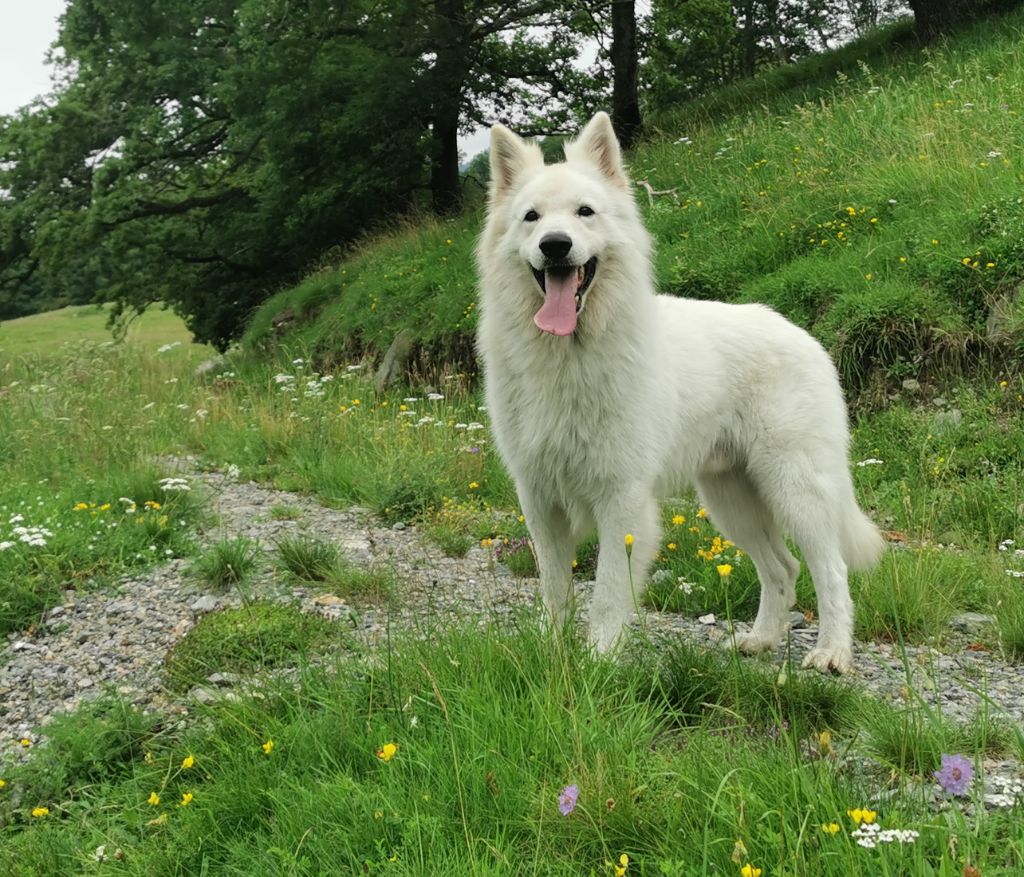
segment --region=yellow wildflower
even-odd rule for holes
[[[265,754],[269,756],[274,748],[274,741],[271,739],[269,739],[260,745]]]
[[[720,576],[724,578],[729,576],[731,573],[733,568],[732,565],[725,563],[727,564],[720,564],[715,567]]]
[[[181,768],[186,770],[190,769],[194,766],[195,762],[194,756],[192,754],[188,754],[183,760],[181,764]]]
[[[675,551],[678,545],[674,542],[668,542],[666,548],[670,551]]]
[[[397,744],[388,742],[379,749],[376,754],[379,759],[384,762],[388,762],[396,755],[398,748]]]
[[[825,833],[833,835],[840,831],[840,825],[835,822],[831,822],[820,826]]]
[[[634,543],[634,537],[632,533],[627,533],[624,537],[624,542],[627,554],[628,555],[630,554]]]
[[[468,486],[469,490],[476,490],[480,487],[479,483],[475,481],[471,481]]]
[[[697,518],[707,518],[707,512],[706,508],[702,507],[697,512]]]
[[[29,748],[32,744],[32,742],[28,737],[20,739],[20,745],[25,748]]]
[[[147,799],[147,803],[152,806],[157,806],[160,802],[160,798],[156,791],[152,791]]]
[[[38,818],[47,816],[50,812],[48,808],[44,806],[39,806],[32,809],[31,814],[33,817]]]
[[[762,873],[762,869],[756,867],[748,863],[747,863],[740,870],[741,877],[759,877]]]
[[[869,810],[869,809],[856,808],[847,811],[848,815],[857,826],[862,823],[870,824],[874,822],[877,815],[876,811]]]
[[[678,526],[683,524],[686,522],[686,518],[682,515],[675,515],[672,519],[672,524]]]
[[[78,511],[87,510],[90,506],[84,502],[77,502],[73,507],[73,511]]]
[[[7,784],[6,780],[2,778],[0,778],[0,790],[2,790]]]
[[[181,800],[178,805],[183,807],[188,806],[193,799],[193,793],[189,792],[183,793]]]

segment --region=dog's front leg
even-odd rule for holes
[[[598,515],[598,531],[600,546],[596,583],[590,611],[590,642],[600,652],[609,650],[616,644],[623,628],[639,605],[649,566],[657,550],[660,534],[657,504],[652,495],[630,499],[624,495]]]
[[[559,629],[569,616],[572,603],[572,563],[575,551],[575,545],[568,516],[560,506],[535,496],[529,496],[520,490],[520,501],[532,539],[539,572],[543,600],[554,625]]]

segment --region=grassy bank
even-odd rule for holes
[[[1024,207],[1020,199],[1024,170],[1017,146],[1024,138],[1024,15],[987,22],[932,50],[909,49],[899,28],[835,55],[769,74],[662,119],[650,120],[651,138],[629,157],[632,175],[667,193],[650,199],[638,188],[647,221],[657,240],[657,276],[664,291],[699,298],[766,302],[815,333],[831,350],[851,392],[863,388],[872,377],[889,382],[975,368],[983,358],[1001,365],[1020,361],[1024,316],[1014,290],[1024,275]],[[443,363],[471,366],[474,273],[472,253],[480,216],[472,213],[447,222],[425,221],[374,239],[266,304],[253,320],[244,342],[255,349],[283,345],[302,349],[321,364],[364,352],[381,353],[401,328],[412,328],[420,347],[413,367]]]

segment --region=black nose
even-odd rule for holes
[[[547,258],[554,260],[564,259],[567,255],[572,247],[572,239],[566,234],[559,232],[552,232],[545,235],[541,240],[539,245],[542,252]]]

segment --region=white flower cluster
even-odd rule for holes
[[[858,828],[851,832],[851,836],[856,839],[857,844],[865,848],[874,849],[878,844],[897,842],[901,844],[913,843],[920,835],[918,831],[910,829],[883,829],[876,823],[863,823]]]
[[[1008,554],[1017,561],[1024,559],[1024,549],[1014,548],[1016,543],[1014,539],[1006,539],[998,544],[998,550],[1003,553]],[[1014,578],[1024,579],[1024,570],[1008,568],[1005,573]]]
[[[874,465],[882,465],[884,461],[880,459],[874,458],[868,458],[858,462],[855,464],[859,467],[864,467]]]
[[[44,527],[36,526],[15,526],[12,531],[19,541],[32,547],[45,547],[47,543],[47,539],[53,536],[53,532]]]
[[[325,385],[333,380],[333,376],[329,375],[323,376],[314,376],[307,379],[304,394],[305,398],[319,398],[325,395]]]
[[[176,342],[165,344],[161,346],[156,350],[158,354],[166,353],[175,348],[181,346],[181,341],[176,341]]]
[[[167,492],[187,492],[191,490],[190,484],[187,479],[178,477],[165,477],[159,481],[161,489]]]

